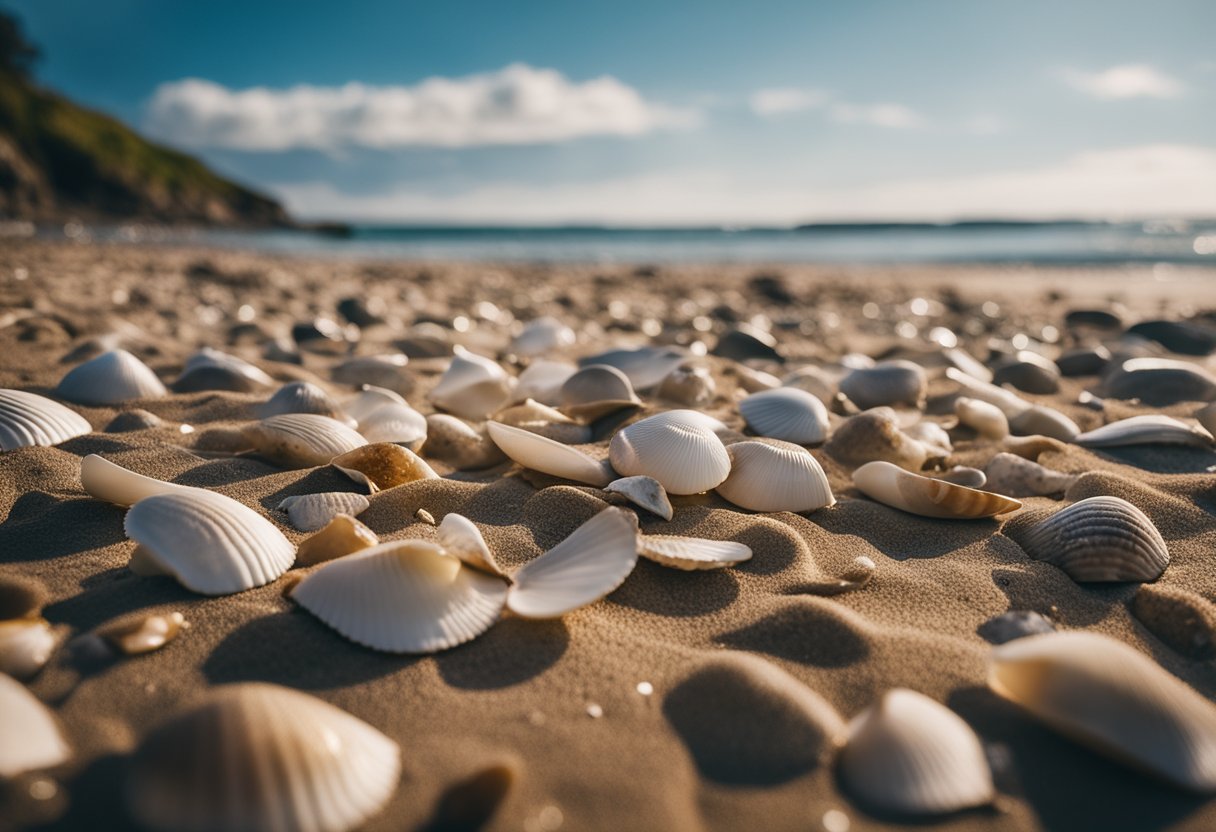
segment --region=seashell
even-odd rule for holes
[[[348,492],[326,492],[303,495],[290,496],[281,501],[278,506],[279,510],[286,511],[293,526],[298,530],[307,532],[321,529],[339,514],[356,516],[368,508],[370,503],[366,496]]]
[[[636,515],[619,508],[611,507],[603,510],[583,524],[558,545],[528,563],[516,572],[506,602],[511,611],[525,618],[554,618],[599,600],[621,585],[636,566],[638,528]]]
[[[1062,494],[1075,483],[1079,476],[1051,470],[1031,460],[1009,453],[1002,452],[994,456],[988,463],[985,469],[988,490],[1011,497],[1051,496]]]
[[[484,426],[475,427],[456,417],[445,414],[433,414],[427,417],[428,435],[422,450],[428,457],[442,461],[458,470],[467,470],[487,468],[504,462],[507,458],[490,437]]]
[[[622,476],[650,476],[659,482],[669,494],[684,495],[704,492],[721,484],[730,472],[730,459],[721,440],[704,425],[703,416],[695,411],[673,410],[643,419],[617,432],[611,440],[609,451],[612,467]]]
[[[95,454],[90,454],[82,459],[80,477],[83,488],[92,497],[127,508],[140,500],[152,495],[182,493],[190,494],[203,490],[158,480],[127,470]]]
[[[1050,395],[1058,392],[1061,373],[1055,363],[1036,353],[1028,350],[1021,350],[1014,357],[1001,363],[994,369],[992,382],[999,386],[1007,384],[1023,392],[1041,395]]]
[[[1054,409],[1040,405],[1035,405],[1008,419],[1011,433],[1021,436],[1032,435],[1041,435],[1067,442],[1073,441],[1080,433],[1080,427],[1066,415]]]
[[[267,402],[257,407],[257,413],[261,418],[290,413],[306,413],[325,416],[341,420],[342,416],[341,410],[329,395],[322,388],[308,382],[296,381],[283,385]]]
[[[189,626],[180,612],[172,612],[165,614],[139,615],[125,617],[96,629],[96,635],[102,638],[114,649],[126,655],[137,655],[155,651],[174,639],[182,629]]]
[[[395,346],[411,359],[430,358],[442,358],[452,355],[449,330],[432,321],[424,321],[413,326],[404,338],[395,341]]]
[[[330,463],[356,482],[368,487],[370,493],[425,479],[438,479],[439,475],[418,455],[406,448],[392,443],[375,443],[356,448],[332,459]]]
[[[38,617],[0,621],[0,673],[24,680],[34,676],[47,662],[59,643],[60,637],[45,619]]]
[[[518,375],[513,397],[514,402],[530,399],[553,406],[561,403],[560,393],[562,386],[578,369],[575,365],[560,362],[544,360],[535,360]]]
[[[1201,425],[1212,435],[1216,437],[1216,402],[1204,407],[1197,411],[1194,415]]]
[[[1123,499],[1111,496],[1095,496],[1076,502],[1025,530],[1013,526],[1007,531],[1031,557],[1057,566],[1078,582],[1097,582],[1152,581],[1157,579],[1169,564],[1170,556],[1165,542],[1151,520],[1137,507]]]
[[[559,392],[562,410],[572,416],[592,421],[611,413],[628,408],[636,408],[641,404],[628,378],[621,370],[605,365],[590,365],[582,368],[567,379]]]
[[[837,385],[836,381],[821,369],[811,366],[805,366],[793,371],[780,379],[782,386],[803,390],[813,395],[826,405],[831,405],[836,397]]]
[[[380,406],[359,420],[358,430],[369,443],[394,443],[417,449],[425,442],[427,434],[427,418],[407,404],[390,403]]]
[[[83,417],[61,404],[45,397],[19,390],[0,389],[0,451],[10,451],[21,447],[42,446],[52,446],[92,432],[91,424]]]
[[[970,428],[984,438],[999,441],[1009,435],[1009,426],[1007,418],[1002,410],[995,405],[985,401],[961,396],[955,400],[954,409],[960,424]]]
[[[1042,453],[1048,452],[1061,453],[1065,451],[1066,445],[1058,440],[1043,436],[1037,436],[1017,437],[1011,436],[1002,441],[1001,446],[1010,453],[1036,462]]]
[[[361,826],[380,811],[396,792],[401,772],[400,748],[394,741],[365,722],[313,696],[269,683],[224,685],[210,692],[201,703],[157,727],[140,743],[131,760],[126,791],[128,810],[141,827],[169,832],[195,832],[199,830],[308,830],[312,832],[346,832]]]
[[[659,398],[685,408],[693,408],[710,404],[716,393],[716,384],[708,367],[685,363],[671,371],[660,383],[656,391]]]
[[[369,442],[352,428],[332,418],[313,414],[292,413],[272,416],[242,428],[242,434],[260,454],[280,465],[299,468],[325,465],[335,458]]]
[[[300,582],[291,593],[295,601],[346,638],[370,648],[393,653],[433,653],[469,641],[487,630],[498,618],[506,598],[508,585],[500,578],[467,567],[436,544],[417,540],[390,541],[328,562]]]
[[[639,535],[637,546],[639,555],[666,566],[687,571],[718,569],[736,565],[752,558],[752,550],[746,545],[732,541],[722,541],[691,537],[660,535]]]
[[[1191,321],[1149,320],[1140,322],[1128,328],[1127,333],[1159,343],[1171,352],[1196,356],[1206,356],[1216,351],[1216,329]]]
[[[750,440],[731,444],[727,449],[730,465],[729,475],[716,489],[721,496],[740,507],[762,512],[781,511],[807,512],[834,505],[836,501],[821,465],[809,452],[799,446],[777,440]]]
[[[480,531],[468,518],[456,513],[448,513],[437,527],[438,540],[446,553],[457,558],[469,566],[500,577],[505,576],[505,571],[499,566]]]
[[[868,806],[884,811],[912,815],[938,815],[992,803],[997,795],[982,745],[972,729],[954,712],[930,698],[912,690],[897,688],[886,691],[876,704],[852,720],[838,762],[841,781],[845,788]]]
[[[943,354],[948,364],[959,371],[981,382],[992,383],[993,375],[989,369],[968,353],[958,348],[946,349]]]
[[[302,566],[311,566],[347,555],[379,544],[379,540],[373,531],[348,514],[338,514],[326,526],[300,543],[296,553],[296,564]]]
[[[1104,755],[1186,789],[1206,794],[1216,791],[1216,706],[1137,650],[1104,635],[1080,630],[1025,637],[992,649],[987,683],[995,693],[1017,704],[1050,727]]]
[[[903,430],[905,435],[923,444],[933,458],[945,458],[953,452],[953,446],[947,431],[940,425],[935,422],[922,419]]]
[[[900,428],[895,412],[889,408],[876,408],[852,416],[840,425],[823,447],[824,451],[839,462],[850,467],[856,467],[875,460],[889,461],[909,470],[919,471],[930,457],[930,450],[922,443],[905,434]]]
[[[528,322],[519,334],[512,339],[508,347],[508,352],[521,357],[529,358],[572,346],[576,340],[574,330],[549,315]]]
[[[1056,363],[1062,376],[1068,377],[1087,376],[1095,376],[1100,374],[1105,370],[1111,359],[1111,353],[1107,348],[1099,345],[1095,347],[1088,347],[1072,349],[1064,353],[1057,359]]]
[[[119,413],[105,426],[104,431],[108,433],[117,433],[130,432],[159,427],[165,423],[154,414],[142,409],[134,409]]]
[[[778,388],[782,386],[780,379],[773,374],[740,364],[731,368],[736,376],[739,387],[748,393],[755,393]]]
[[[250,589],[273,581],[290,567],[295,558],[295,548],[274,525],[253,510],[226,496],[201,489],[190,489],[180,492],[156,494],[140,499],[127,513],[123,526],[129,538],[140,544],[141,554],[188,589],[206,595],[225,595]]]
[[[739,323],[735,328],[722,334],[710,353],[742,363],[754,359],[783,363],[784,358],[778,351],[776,341],[770,333],[745,323]]]
[[[1158,414],[1135,416],[1114,422],[1076,436],[1072,442],[1087,447],[1113,447],[1161,444],[1192,446],[1211,449],[1213,445],[1212,435],[1170,417]]]
[[[63,377],[56,389],[56,395],[66,400],[85,405],[97,405],[118,404],[132,400],[160,398],[168,394],[166,387],[149,367],[129,352],[118,349],[106,352],[75,367]]]
[[[670,373],[687,360],[689,356],[687,352],[667,347],[643,347],[634,349],[623,349],[613,350],[579,359],[579,366],[605,365],[616,368],[626,375],[635,391],[644,391],[655,387]]]
[[[402,395],[410,393],[414,386],[414,381],[406,368],[408,363],[408,357],[401,353],[352,357],[331,370],[331,378],[335,383],[348,385],[356,387],[371,386],[387,389]]]
[[[371,385],[363,385],[361,391],[353,398],[347,401],[343,407],[346,416],[354,420],[356,424],[364,420],[376,410],[386,405],[408,405],[405,399],[399,394],[392,390]]]
[[[434,517],[430,512],[423,508],[418,508],[415,513],[416,519],[420,522],[433,526],[437,525]]]
[[[522,404],[511,407],[499,412],[494,419],[498,422],[529,431],[564,444],[583,444],[591,441],[592,435],[591,428],[578,422],[556,409],[529,399]]]
[[[789,387],[781,387],[749,395],[739,403],[739,411],[751,429],[761,436],[801,445],[820,444],[826,439],[829,431],[828,412],[822,401],[813,395],[797,388]]]
[[[822,596],[832,596],[861,589],[865,587],[873,578],[877,570],[875,562],[867,556],[858,556],[854,560],[849,569],[838,578],[825,581],[821,581],[799,586],[797,591],[801,593]]]
[[[498,364],[487,358],[472,353],[457,345],[454,349],[455,355],[447,370],[427,397],[435,406],[460,417],[472,420],[483,420],[506,404],[510,400],[512,389],[512,379]]]
[[[876,461],[862,466],[852,473],[854,485],[867,496],[881,503],[921,516],[945,519],[975,519],[991,517],[1020,509],[1022,503],[995,493],[968,488],[906,471],[888,462]]]
[[[62,735],[52,712],[20,683],[0,672],[0,736],[4,736],[4,742],[0,744],[0,777],[11,778],[28,771],[55,767],[71,758],[71,749]]]
[[[1075,402],[1079,405],[1098,412],[1103,412],[1106,406],[1105,400],[1087,391],[1080,391]]]
[[[622,494],[636,505],[670,521],[674,515],[674,510],[663,486],[655,479],[645,476],[634,476],[616,479],[604,487],[605,491]]]
[[[924,369],[915,363],[904,360],[883,361],[869,368],[854,369],[841,380],[839,387],[841,392],[863,410],[897,404],[907,404],[918,408],[923,406],[927,391],[927,378]]]
[[[1054,624],[1045,616],[1033,611],[1010,610],[984,622],[977,630],[978,634],[993,644],[1003,644],[1016,639],[1056,631]]]
[[[951,367],[946,370],[947,377],[963,387],[968,397],[989,403],[1000,409],[1005,415],[1010,421],[1033,406],[1014,393],[997,386],[980,381],[957,369]]]
[[[607,485],[612,479],[611,472],[604,463],[595,460],[579,450],[523,429],[495,422],[488,422],[487,429],[492,440],[506,455],[521,466],[554,476],[601,487]]]
[[[240,358],[210,348],[204,347],[186,360],[182,373],[173,384],[174,391],[181,393],[218,390],[247,393],[256,392],[275,383],[273,379],[258,367]]]
[[[1216,377],[1197,365],[1188,362],[1148,357],[1128,359],[1104,377],[1099,392],[1106,397],[1126,400],[1137,399],[1152,407],[1162,407],[1185,401],[1211,402],[1216,398]]]
[[[32,617],[37,617],[49,599],[49,594],[43,584],[36,579],[17,574],[0,574],[0,620],[5,620]]]
[[[974,468],[962,466],[955,466],[948,471],[936,476],[941,480],[973,489],[983,489],[987,480],[986,474],[982,471]]]

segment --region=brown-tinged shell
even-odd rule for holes
[[[352,479],[365,485],[373,492],[424,479],[436,479],[440,476],[419,456],[406,448],[392,443],[375,443],[362,446],[334,458],[329,462]]]
[[[338,514],[322,529],[301,542],[296,553],[296,566],[310,566],[338,558],[379,544],[379,539],[373,531],[353,517],[346,514]]]
[[[888,462],[876,461],[865,465],[853,472],[853,482],[863,493],[879,502],[910,513],[928,517],[946,519],[974,519],[991,517],[1019,509],[1022,503],[995,493],[973,489],[906,471]]]

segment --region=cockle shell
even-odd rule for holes
[[[401,353],[380,355],[362,356],[349,359],[333,369],[331,376],[334,382],[357,387],[367,385],[388,389],[400,394],[407,394],[414,388],[414,382],[407,369],[408,357]]]
[[[10,451],[21,447],[57,445],[70,439],[90,433],[92,428],[86,419],[63,405],[50,399],[23,391],[6,389],[0,389],[0,451]]]
[[[645,476],[635,476],[616,479],[604,487],[605,491],[622,494],[634,504],[670,521],[674,515],[674,509],[663,486],[655,479]]]
[[[520,357],[529,358],[572,346],[576,340],[574,330],[551,316],[545,316],[531,320],[525,324],[520,333],[513,338],[508,347],[508,352]]]
[[[794,387],[780,387],[750,395],[739,403],[739,411],[751,429],[761,436],[801,445],[820,444],[826,439],[829,431],[828,413],[822,401],[810,393]]]
[[[581,424],[558,410],[529,398],[523,403],[500,411],[495,417],[495,421],[514,427],[518,427],[565,444],[583,444],[591,441],[592,431],[589,426]]]
[[[428,433],[422,452],[429,458],[440,460],[458,470],[482,469],[502,463],[507,458],[490,437],[484,425],[474,426],[456,417],[446,414],[432,414],[427,417]]]
[[[906,404],[916,407],[922,406],[926,397],[927,379],[924,369],[915,363],[904,360],[882,361],[872,367],[854,369],[840,381],[839,390],[862,410],[897,404]]]
[[[682,407],[697,407],[706,405],[713,400],[716,392],[716,384],[708,367],[692,364],[682,364],[667,375],[658,386],[656,394],[659,398]]]
[[[556,361],[538,360],[532,362],[518,375],[513,397],[514,402],[532,399],[548,405],[555,406],[561,403],[560,390],[566,380],[578,370],[575,365]]]
[[[326,526],[300,543],[296,553],[296,565],[309,566],[338,558],[377,545],[380,541],[373,531],[350,515],[338,514]]]
[[[993,692],[1016,703],[1049,726],[1096,751],[1186,789],[1205,794],[1216,792],[1216,706],[1136,649],[1106,636],[1084,631],[1066,631],[1023,638],[992,648],[988,682]]]
[[[342,411],[325,390],[309,382],[295,381],[284,385],[275,392],[268,401],[256,408],[260,418],[289,413],[308,413],[342,419]]]
[[[167,832],[202,832],[206,830],[307,830],[311,832],[346,832],[360,826],[383,808],[397,790],[401,769],[399,745],[367,723],[313,696],[274,685],[258,683],[221,686],[209,693],[202,702],[154,729],[140,744],[131,761],[126,792],[129,811],[142,827]]]
[[[438,540],[446,553],[457,558],[467,565],[496,576],[504,576],[505,572],[497,563],[489,547],[477,526],[464,516],[456,513],[448,513],[437,527]]]
[[[753,551],[744,544],[731,541],[723,541],[692,537],[659,535],[638,535],[638,552],[641,556],[666,566],[687,571],[717,569],[732,566],[750,559]]]
[[[1158,414],[1135,416],[1114,422],[1074,437],[1073,443],[1088,447],[1112,447],[1159,444],[1182,445],[1211,449],[1213,445],[1212,435],[1171,417]]]
[[[1075,483],[1079,476],[1050,470],[1038,463],[1010,453],[1001,452],[994,456],[985,467],[986,485],[988,490],[1011,497],[1050,496],[1062,494]]]
[[[866,805],[884,811],[912,815],[939,815],[991,803],[995,797],[995,788],[982,745],[972,729],[951,710],[918,692],[897,688],[886,691],[875,705],[850,722],[846,743],[838,759],[842,785]]]
[[[555,476],[600,487],[608,484],[613,477],[604,464],[593,459],[579,450],[523,429],[491,421],[487,426],[490,437],[506,455],[521,466]]]
[[[102,638],[115,650],[127,655],[137,655],[154,651],[176,638],[182,629],[189,626],[180,612],[159,614],[127,616],[108,623],[95,631],[96,636]]]
[[[514,582],[507,597],[507,608],[524,618],[554,618],[594,602],[607,595],[621,585],[635,567],[637,559],[637,519],[633,513],[617,508],[606,508],[590,519],[559,544],[527,564],[514,574]]]
[[[371,493],[424,479],[438,479],[439,475],[420,457],[409,449],[393,443],[375,443],[363,445],[332,459],[330,464],[355,481],[367,487]]]
[[[659,482],[669,494],[684,495],[704,492],[721,484],[730,472],[730,458],[723,443],[711,430],[704,426],[703,415],[695,411],[671,410],[643,419],[617,432],[610,442],[610,460],[614,469],[623,476],[650,476]]]
[[[293,526],[298,530],[307,532],[319,530],[325,526],[335,517],[340,514],[356,516],[368,508],[370,503],[366,496],[349,492],[325,492],[311,494],[290,496],[281,501],[278,506],[279,510],[286,511]]]
[[[173,384],[174,391],[182,393],[216,390],[239,392],[255,392],[274,384],[274,380],[258,367],[240,358],[209,348],[205,347],[186,359],[182,373]]]
[[[59,643],[61,637],[44,618],[36,617],[0,621],[0,672],[18,679],[26,679],[36,674],[47,662]]]
[[[431,391],[428,398],[437,407],[460,417],[476,421],[483,420],[506,404],[510,400],[512,389],[512,379],[496,362],[473,353],[457,345],[454,349],[454,358],[439,382]]]
[[[63,399],[84,405],[98,405],[117,404],[132,400],[159,398],[168,394],[166,387],[149,367],[129,352],[119,349],[109,351],[79,365],[67,373],[56,388],[56,394]]]
[[[1080,433],[1080,428],[1071,418],[1055,409],[1040,405],[1033,405],[1008,419],[1011,433],[1022,436],[1029,435],[1041,435],[1067,442],[1073,441]]]
[[[763,512],[781,511],[806,512],[832,506],[836,502],[825,473],[817,460],[801,446],[777,440],[750,440],[734,443],[727,447],[730,464],[730,474],[716,489],[721,496],[740,507]]]
[[[999,441],[1009,435],[1009,422],[1003,411],[995,405],[985,401],[964,396],[960,396],[955,400],[954,409],[960,424],[970,428],[984,438]]]
[[[1165,542],[1150,518],[1134,505],[1120,498],[1111,496],[1095,496],[1077,502],[1024,530],[1014,525],[1007,531],[1031,557],[1058,566],[1077,582],[1153,581],[1157,579],[1169,564],[1170,556]]]
[[[7,675],[0,673],[0,735],[5,739],[0,744],[0,777],[10,778],[27,771],[54,767],[71,758],[71,750],[60,730],[51,711],[21,684]]]
[[[822,449],[839,462],[850,467],[856,467],[875,460],[891,462],[908,470],[919,471],[930,457],[930,450],[921,442],[905,434],[900,428],[895,412],[891,408],[880,407],[854,415],[841,424]]]
[[[568,378],[561,388],[560,399],[563,411],[573,416],[590,421],[620,410],[640,406],[640,402],[629,379],[621,370],[605,365],[589,365],[582,368]]]
[[[147,496],[175,493],[191,494],[202,489],[166,482],[142,475],[119,466],[95,454],[89,454],[82,460],[80,477],[83,488],[92,497],[127,508]]]
[[[369,443],[396,443],[415,449],[419,448],[426,440],[427,432],[427,418],[407,404],[390,403],[380,406],[358,421],[358,430]]]
[[[879,502],[910,513],[928,517],[946,519],[974,519],[991,517],[1019,509],[1022,504],[1018,501],[990,492],[973,489],[906,471],[890,463],[875,461],[862,466],[853,472],[853,482],[865,495]]]
[[[390,541],[328,562],[301,581],[292,592],[293,600],[351,641],[385,652],[422,654],[447,649],[475,638],[495,623],[506,599],[508,585],[500,578],[469,567],[434,543],[417,540]]]
[[[273,416],[244,427],[241,433],[260,454],[281,465],[296,467],[313,467],[327,464],[336,457],[367,444],[368,440],[350,427],[329,417],[312,414],[293,413]]]

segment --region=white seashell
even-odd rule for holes
[[[872,367],[854,369],[841,380],[839,390],[862,410],[897,404],[907,404],[918,408],[923,405],[927,392],[927,379],[924,369],[915,363],[905,360],[881,361]]]
[[[181,493],[190,494],[200,490],[187,486],[162,481],[127,470],[95,454],[90,454],[82,459],[80,477],[83,488],[92,497],[121,506],[128,507],[145,497],[161,494]]]
[[[85,405],[98,405],[117,404],[133,400],[160,398],[168,394],[166,387],[149,367],[129,352],[120,349],[106,352],[75,367],[63,377],[56,389],[56,394],[66,400]]]
[[[512,339],[508,347],[508,352],[521,357],[532,357],[572,346],[576,340],[574,330],[549,315],[528,322],[519,334]]]
[[[360,393],[346,402],[343,409],[346,415],[358,424],[376,410],[385,405],[395,404],[400,405],[407,405],[406,400],[399,394],[389,389],[368,385],[364,385]]]
[[[865,804],[883,811],[912,815],[938,815],[992,803],[996,795],[991,773],[980,741],[968,724],[946,707],[916,691],[898,688],[886,691],[877,704],[850,721],[846,743],[838,758],[842,785]]]
[[[521,428],[565,444],[582,444],[592,441],[592,428],[576,421],[558,410],[528,398],[524,403],[499,411],[494,420],[513,427]]]
[[[923,444],[934,457],[947,457],[952,453],[953,449],[952,443],[946,430],[934,421],[922,420],[904,429],[904,434]]]
[[[1008,419],[1011,433],[1021,436],[1030,435],[1041,435],[1067,442],[1073,441],[1080,433],[1080,427],[1066,415],[1054,409],[1040,405],[1035,405]]]
[[[783,511],[806,512],[834,505],[836,501],[822,467],[809,452],[797,445],[776,440],[757,441],[750,440],[731,444],[727,449],[730,461],[730,474],[716,489],[721,496],[738,506],[756,511]]]
[[[19,390],[0,389],[0,451],[10,451],[22,447],[55,445],[92,432],[91,424],[83,417],[61,404],[45,397]]]
[[[508,585],[502,579],[468,567],[435,544],[417,540],[391,541],[330,561],[302,580],[290,596],[312,614],[350,640],[378,650],[395,653],[433,653],[469,641],[487,630],[498,618],[506,598]]]
[[[883,407],[862,412],[849,418],[837,428],[823,450],[839,462],[847,466],[856,467],[875,460],[892,462],[908,470],[919,471],[930,457],[930,449],[901,430],[895,413],[892,409]]]
[[[997,407],[1005,414],[1006,418],[1010,420],[1032,407],[1032,405],[1014,393],[992,384],[981,381],[958,369],[951,367],[946,369],[947,377],[959,384],[966,390],[968,397],[989,403]]]
[[[691,537],[660,535],[638,535],[638,555],[666,566],[687,571],[716,569],[732,566],[750,559],[752,555],[751,547],[732,541],[722,541]]]
[[[132,758],[126,789],[128,808],[141,827],[169,832],[199,832],[203,830],[308,830],[312,832],[345,832],[361,826],[384,807],[396,792],[401,774],[400,748],[394,741],[365,722],[313,696],[272,684],[221,685],[195,706],[156,728],[143,740]]]
[[[740,402],[739,410],[749,427],[761,436],[785,441],[800,445],[818,444],[826,440],[829,430],[828,412],[822,401],[810,393],[794,387],[781,387],[751,394]]]
[[[427,434],[427,418],[407,404],[390,403],[377,408],[359,420],[358,430],[369,443],[394,443],[417,449],[425,442]]]
[[[801,593],[822,596],[833,596],[862,589],[872,580],[877,571],[877,567],[874,561],[866,556],[858,556],[853,561],[848,570],[835,579],[822,580],[800,585],[797,590]]]
[[[555,476],[600,487],[608,484],[612,478],[611,473],[604,464],[593,459],[579,450],[523,429],[489,421],[487,427],[490,437],[506,455],[521,466]]]
[[[524,618],[554,618],[594,602],[607,595],[621,585],[635,567],[637,559],[637,520],[633,513],[618,508],[606,508],[583,524],[557,546],[528,563],[513,575],[515,582],[507,596],[507,607]]]
[[[44,618],[23,618],[0,621],[0,672],[18,679],[26,679],[36,674],[47,662],[59,643],[60,637]]]
[[[432,414],[427,417],[428,435],[422,450],[427,457],[445,462],[458,470],[481,469],[499,464],[507,458],[490,437],[484,425],[475,427],[456,417],[446,414]]]
[[[289,496],[280,502],[277,509],[286,511],[293,526],[298,530],[307,532],[319,530],[340,514],[356,516],[368,508],[370,503],[366,496],[349,492],[325,492],[303,495]]]
[[[390,443],[375,443],[361,446],[333,459],[330,464],[352,479],[368,488],[370,493],[425,479],[438,479],[439,475],[419,456],[405,447]]]
[[[414,382],[407,369],[408,357],[401,353],[379,355],[361,356],[349,359],[333,369],[331,376],[334,382],[354,386],[375,386],[403,394],[409,393],[413,388]]]
[[[738,364],[731,368],[737,378],[739,387],[749,393],[756,393],[776,389],[782,386],[781,380],[774,375],[765,371],[756,369],[743,364]]]
[[[954,410],[961,424],[974,430],[984,439],[1000,440],[1009,435],[1008,419],[1000,408],[989,402],[960,395],[955,401]]]
[[[257,411],[260,418],[289,413],[308,413],[336,418],[341,418],[341,409],[323,389],[309,382],[296,381],[284,385],[275,392],[268,401],[258,406]]]
[[[628,378],[621,370],[605,365],[590,365],[584,367],[568,378],[561,388],[560,395],[562,409],[571,415],[591,421],[622,409],[636,407],[641,404]]]
[[[721,484],[730,472],[730,459],[722,442],[711,430],[704,426],[704,416],[695,411],[671,410],[639,421],[617,432],[610,442],[610,460],[614,469],[623,476],[648,475],[661,483],[669,494],[685,495],[704,492]]]
[[[461,417],[472,420],[483,420],[506,404],[510,400],[512,389],[512,379],[497,363],[485,357],[472,353],[460,346],[455,346],[453,360],[439,382],[431,391],[428,398],[437,407]]]
[[[1062,494],[1077,481],[1079,475],[1067,474],[1051,470],[1035,462],[1013,454],[1001,452],[994,456],[988,463],[985,469],[987,489],[1011,497],[1048,496]]]
[[[604,487],[605,491],[622,494],[635,504],[669,521],[674,517],[674,510],[662,485],[655,479],[645,476],[634,476],[616,479]]]
[[[852,473],[854,485],[868,497],[889,506],[922,516],[945,519],[973,519],[990,517],[1022,508],[1020,502],[995,493],[973,489],[906,471],[888,462],[876,461],[865,464]]]
[[[250,589],[273,581],[291,566],[295,558],[295,548],[274,525],[253,510],[226,496],[201,489],[191,489],[183,492],[156,494],[140,499],[128,512],[123,525],[127,535],[139,544],[143,554],[189,589],[204,595],[225,595]]]
[[[945,351],[944,355],[951,365],[960,371],[982,382],[989,383],[993,381],[993,374],[988,368],[968,353],[958,348],[952,348]]]
[[[260,368],[240,358],[205,346],[186,360],[182,373],[173,385],[175,392],[195,392],[207,390],[226,390],[238,392],[252,392],[275,384],[274,380]]]
[[[696,407],[706,405],[713,400],[716,392],[716,384],[710,371],[707,367],[690,364],[682,364],[666,376],[658,386],[656,394],[659,398],[676,404],[681,407]]]
[[[689,354],[685,351],[667,347],[642,347],[634,349],[618,349],[579,359],[579,366],[606,365],[618,369],[627,376],[634,390],[648,390],[659,384],[665,377],[688,359]]]
[[[532,361],[518,376],[512,400],[516,402],[521,402],[530,399],[552,406],[560,405],[561,400],[560,395],[561,387],[578,369],[574,364],[544,360]]]
[[[468,518],[456,513],[448,513],[437,527],[439,541],[445,552],[470,566],[500,577],[505,575],[504,570],[499,566],[480,531]]]
[[[1186,789],[1206,794],[1216,791],[1216,706],[1137,650],[1111,638],[1091,632],[1067,631],[1020,638],[992,649],[988,683],[992,690],[1022,707],[1049,726],[1096,751]]]
[[[350,515],[340,514],[335,517],[322,529],[301,542],[296,553],[296,564],[303,566],[310,566],[338,558],[379,544],[379,540],[373,531]]]
[[[1073,443],[1088,447],[1114,447],[1138,445],[1164,444],[1211,448],[1213,444],[1212,435],[1163,414],[1136,416],[1114,422],[1076,436]]]
[[[28,771],[55,767],[71,758],[71,750],[60,730],[51,711],[20,683],[0,672],[0,735],[5,739],[0,744],[0,777],[11,778]]]
[[[241,434],[253,445],[257,452],[280,465],[295,467],[313,467],[327,464],[336,457],[367,444],[368,440],[353,429],[334,419],[313,414],[292,413],[273,416],[242,428]]]

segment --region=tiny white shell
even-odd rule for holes
[[[607,485],[612,478],[605,465],[574,448],[520,428],[513,427],[496,422],[488,422],[487,428],[491,438],[505,454],[521,466],[552,475],[600,487]]]
[[[19,679],[26,679],[36,674],[47,662],[58,645],[60,637],[44,618],[23,618],[0,621],[0,673],[4,673]]]
[[[461,417],[475,421],[484,419],[499,409],[510,400],[512,389],[512,379],[497,363],[488,358],[473,353],[456,345],[451,363],[439,382],[431,391],[428,398],[437,407]]]
[[[80,415],[61,404],[45,397],[19,390],[0,389],[0,451],[10,451],[21,447],[57,445],[70,439],[90,433],[92,429],[89,422]]]
[[[1088,447],[1114,447],[1159,444],[1182,445],[1205,448],[1211,448],[1213,444],[1212,436],[1181,421],[1164,415],[1153,414],[1136,416],[1114,422],[1076,436],[1072,441],[1076,444]]]
[[[723,541],[692,537],[659,535],[638,535],[638,552],[641,556],[666,566],[687,571],[716,569],[732,566],[750,559],[753,553],[749,546],[732,541]]]
[[[994,440],[1004,439],[1009,433],[1008,419],[1000,408],[989,402],[960,395],[955,401],[954,407],[959,423],[974,430],[982,437]]]
[[[179,493],[192,493],[198,489],[173,483],[166,482],[142,475],[121,467],[95,454],[89,454],[82,460],[80,477],[84,490],[92,497],[121,506],[128,507],[146,497],[158,494]]]
[[[273,416],[244,427],[241,432],[260,454],[281,465],[297,467],[313,467],[327,464],[336,457],[367,444],[368,440],[347,425],[325,416],[301,413],[292,413]]]
[[[736,505],[755,511],[771,512],[776,511],[806,512],[834,505],[836,501],[824,471],[814,456],[800,446],[775,440],[758,441],[751,440],[731,444],[727,449],[731,466],[729,475],[716,489],[719,494]]]
[[[922,516],[943,519],[975,519],[995,516],[1022,508],[1020,502],[995,493],[973,489],[906,471],[888,462],[876,461],[862,466],[853,472],[853,481],[856,487],[872,499],[895,508]]]
[[[168,392],[165,386],[149,367],[129,352],[119,349],[106,352],[73,368],[63,378],[56,389],[56,394],[69,401],[87,405],[117,404],[129,401],[164,397]]]
[[[635,504],[667,520],[671,520],[674,515],[674,510],[666,492],[658,481],[650,477],[642,476],[634,476],[616,479],[604,487],[605,491],[622,494]]]
[[[60,730],[51,711],[21,684],[7,675],[0,673],[0,735],[5,739],[0,744],[0,777],[14,777],[26,771],[55,767],[70,758],[71,750]]]
[[[371,505],[366,496],[349,492],[324,492],[311,494],[290,496],[281,501],[278,506],[279,510],[286,511],[293,526],[303,532],[320,530],[339,514],[345,514],[355,517]]]
[[[657,480],[671,494],[684,495],[704,492],[721,484],[730,472],[730,459],[722,442],[703,422],[704,416],[696,411],[671,410],[643,419],[617,432],[612,438],[609,451],[612,467],[623,476],[649,476]]]
[[[437,527],[437,532],[440,544],[448,554],[457,558],[468,565],[497,576],[504,576],[505,572],[497,563],[489,547],[477,526],[464,516],[456,513],[448,513]]]
[[[828,413],[822,401],[810,393],[794,387],[781,387],[751,394],[739,404],[739,410],[750,428],[761,436],[785,441],[800,445],[818,444],[826,440],[829,429]]]

